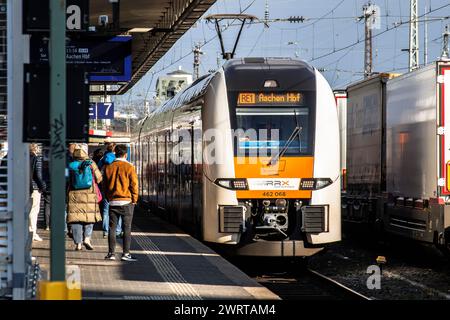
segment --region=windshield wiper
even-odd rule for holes
[[[296,126],[293,131],[289,138],[282,149],[275,155],[273,156],[272,157],[268,164],[268,166],[271,166],[276,164],[281,157],[285,154],[288,149],[290,145],[302,131],[302,127]]]

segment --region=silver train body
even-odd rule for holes
[[[140,194],[141,202],[168,219],[194,234],[203,241],[225,245],[239,255],[262,256],[310,256],[323,249],[324,245],[341,240],[340,187],[340,149],[338,117],[333,92],[324,77],[316,70],[302,61],[287,59],[246,58],[227,62],[222,69],[211,75],[201,78],[151,114],[136,130],[132,151],[132,160],[136,163],[140,180]]]
[[[391,74],[381,74],[347,87],[348,98],[347,115],[347,190],[343,197],[343,220],[351,225],[359,225],[361,230],[371,229],[397,235],[446,248],[450,242],[450,72],[450,61],[436,61],[425,67],[403,75]]]

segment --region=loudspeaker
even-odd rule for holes
[[[24,106],[23,142],[33,142],[50,143],[50,127],[49,123],[50,111],[50,69],[48,65],[25,65]],[[67,83],[66,130],[66,142],[74,142],[87,143],[89,132],[89,85],[88,74],[83,67],[71,67],[67,69]]]

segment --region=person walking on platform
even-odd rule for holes
[[[68,167],[69,164],[74,161],[73,156],[74,150],[80,148],[78,144],[76,143],[69,143],[68,146],[66,154],[66,162],[67,170],[69,170]],[[65,227],[65,231],[69,237],[73,239],[73,235],[69,225],[66,222]],[[65,214],[65,219],[67,222],[67,209],[66,207]],[[69,181],[67,179],[66,182],[66,189],[67,191]]]
[[[101,221],[101,216],[98,201],[98,197],[97,184],[102,181],[102,175],[95,162],[89,159],[87,152],[80,148],[73,151],[73,161],[68,165],[69,169],[69,177],[67,201],[67,223],[71,226],[71,230],[73,235],[73,239],[76,245],[75,250],[81,250],[83,243],[89,251],[94,249],[90,241],[93,230],[94,223]]]
[[[119,217],[123,218],[123,229],[124,229],[122,261],[136,261],[137,259],[130,255],[131,237],[131,230],[134,211],[135,206],[138,200],[138,181],[136,171],[133,165],[127,161],[127,149],[126,145],[120,144],[115,147],[116,160],[105,168],[105,176],[104,185],[106,197],[109,202],[109,230],[115,230]],[[109,251],[105,259],[110,260],[115,260],[115,255],[116,237],[111,231],[108,236]]]
[[[99,163],[102,158],[103,158],[104,154],[102,150],[102,149],[98,148],[100,149],[96,149],[93,153],[92,159],[97,165],[98,167],[99,165]],[[101,170],[100,166],[99,169]]]
[[[107,149],[104,155],[98,164],[100,170],[104,173],[106,167],[116,160],[115,152],[114,154],[115,144],[113,143],[107,143]],[[102,205],[103,230],[103,236],[104,238],[108,237],[109,231],[109,202],[104,194]],[[116,230],[116,236],[119,237],[122,235],[122,219],[123,218],[119,217]],[[103,195],[105,192],[103,189]]]
[[[40,148],[38,144],[30,144],[30,191],[32,202],[31,209],[29,215],[29,231],[32,232],[32,237],[33,241],[42,241],[42,239],[37,233],[37,224],[38,216],[40,209],[41,194],[46,192],[46,185],[42,175],[42,157],[40,154]]]
[[[45,224],[45,228],[47,231],[50,230],[50,226],[51,224],[50,220],[51,204],[51,197],[50,192],[51,188],[50,181],[50,172],[48,154],[48,149],[45,149],[45,152],[43,152],[43,179],[46,185],[46,191],[42,194],[44,201],[44,210]]]

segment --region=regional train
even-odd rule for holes
[[[244,58],[230,60],[217,72],[197,79],[194,83],[157,109],[141,122],[133,139],[132,158],[136,165],[140,182],[140,195],[141,203],[204,241],[232,248],[235,254],[244,256],[301,257],[311,256],[323,249],[326,244],[341,241],[341,210],[340,143],[338,117],[333,92],[324,77],[313,67],[302,61],[285,58]]]

